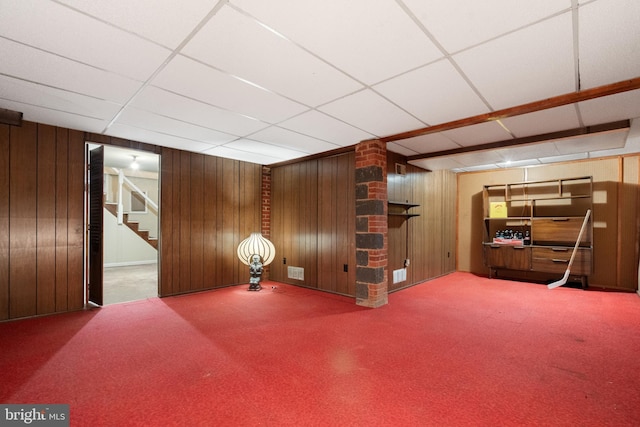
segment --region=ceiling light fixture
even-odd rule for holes
[[[137,161],[137,156],[131,156],[133,157],[133,161],[130,166],[130,168],[135,170],[139,169],[139,165]]]

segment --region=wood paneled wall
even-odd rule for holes
[[[238,244],[253,232],[260,232],[262,166],[254,164],[177,150],[163,147],[161,155],[160,238],[161,297],[248,282],[249,276],[248,267],[240,262],[236,253]]]
[[[318,162],[314,160],[279,167],[272,168],[271,239],[276,249],[276,258],[270,268],[270,276],[273,280],[313,287],[317,287],[317,250],[318,210]],[[287,278],[287,270],[289,266],[304,268],[304,281],[295,280]]]
[[[356,269],[355,226],[355,153],[348,153],[339,156],[335,156],[319,160],[318,167],[319,178],[318,197],[319,204],[318,225],[318,288],[324,290],[352,296],[355,296]]]
[[[84,301],[84,133],[24,121],[21,127],[0,125],[0,320],[82,309]]]
[[[248,282],[249,269],[236,258],[237,244],[252,232],[260,230],[261,179],[262,167],[258,165],[165,148],[143,143],[38,124],[24,121],[21,127],[0,125],[0,320],[63,312],[83,309],[85,301],[85,232],[84,227],[85,141],[107,144],[154,152],[162,155],[160,215],[161,219],[160,254],[161,292],[163,296]]]
[[[618,223],[619,235],[617,252],[626,255],[618,258],[617,268],[620,273],[618,281],[624,289],[640,289],[638,282],[640,267],[640,156],[630,156],[622,159],[622,170],[619,197],[619,204],[625,208],[619,210]]]
[[[355,296],[355,153],[349,153],[272,168],[271,239],[276,247],[277,256],[270,270],[270,278],[277,281],[310,287],[351,296]],[[289,266],[304,268],[304,280],[290,279],[286,271]]]
[[[161,155],[160,190],[160,229],[159,244],[160,266],[160,296],[167,296],[249,282],[249,269],[237,259],[236,250],[239,243],[253,232],[260,231],[262,166],[230,159],[226,159],[102,135],[87,134],[88,141],[152,152]]]
[[[347,295],[355,296],[355,153],[347,154],[272,168],[272,239],[279,254],[271,269],[271,278],[278,281],[306,286]],[[406,164],[406,158],[389,152],[388,165],[389,200],[408,201],[422,205],[414,211],[422,216],[400,221],[390,218],[388,235],[389,255],[389,290],[394,290],[451,272],[455,270],[455,243],[456,178],[452,172],[429,172],[407,164],[407,176],[395,175],[395,162]],[[393,285],[391,276],[394,269],[402,268],[407,251],[411,262],[406,281]],[[287,278],[287,266],[303,267],[305,271],[304,281]],[[409,229],[409,244],[406,248],[407,225]],[[284,257],[288,264],[282,263]]]
[[[454,173],[447,171],[436,171],[432,172],[407,164],[404,156],[388,151],[387,165],[388,197],[390,201],[415,203],[421,206],[410,209],[410,213],[416,213],[420,216],[407,219],[396,217],[389,217],[388,243],[389,271],[388,283],[390,292],[399,289],[455,271],[455,261],[456,179]],[[393,270],[403,269],[405,257],[411,261],[407,269],[407,280],[393,285]],[[396,163],[406,166],[406,175],[397,175],[395,167]]]

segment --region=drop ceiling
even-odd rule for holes
[[[136,0],[87,1],[81,0],[1,0],[0,7],[0,108],[23,112],[23,119],[222,157],[263,164],[275,164],[348,147],[366,139],[386,138],[389,150],[408,156],[413,164],[429,169],[473,170],[640,152],[640,106],[640,88],[507,117],[431,132],[429,128],[519,106],[640,78],[640,3],[636,0],[485,0],[328,0],[318,1],[286,0]],[[612,132],[486,150],[486,144],[586,127],[629,119],[631,127]],[[414,130],[424,130],[407,138],[396,137]]]

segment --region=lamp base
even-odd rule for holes
[[[260,291],[261,289],[261,285],[258,283],[251,283],[248,289],[248,291]]]

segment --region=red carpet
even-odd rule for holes
[[[640,298],[635,294],[561,288],[550,291],[542,285],[479,278],[469,274],[457,273],[390,295],[389,304],[376,310],[357,307],[351,299],[281,284],[267,283],[260,293],[246,291],[246,285],[197,294],[114,305],[90,311],[0,323],[0,403],[69,403],[72,426],[213,426],[452,426],[457,425],[640,426]]]

